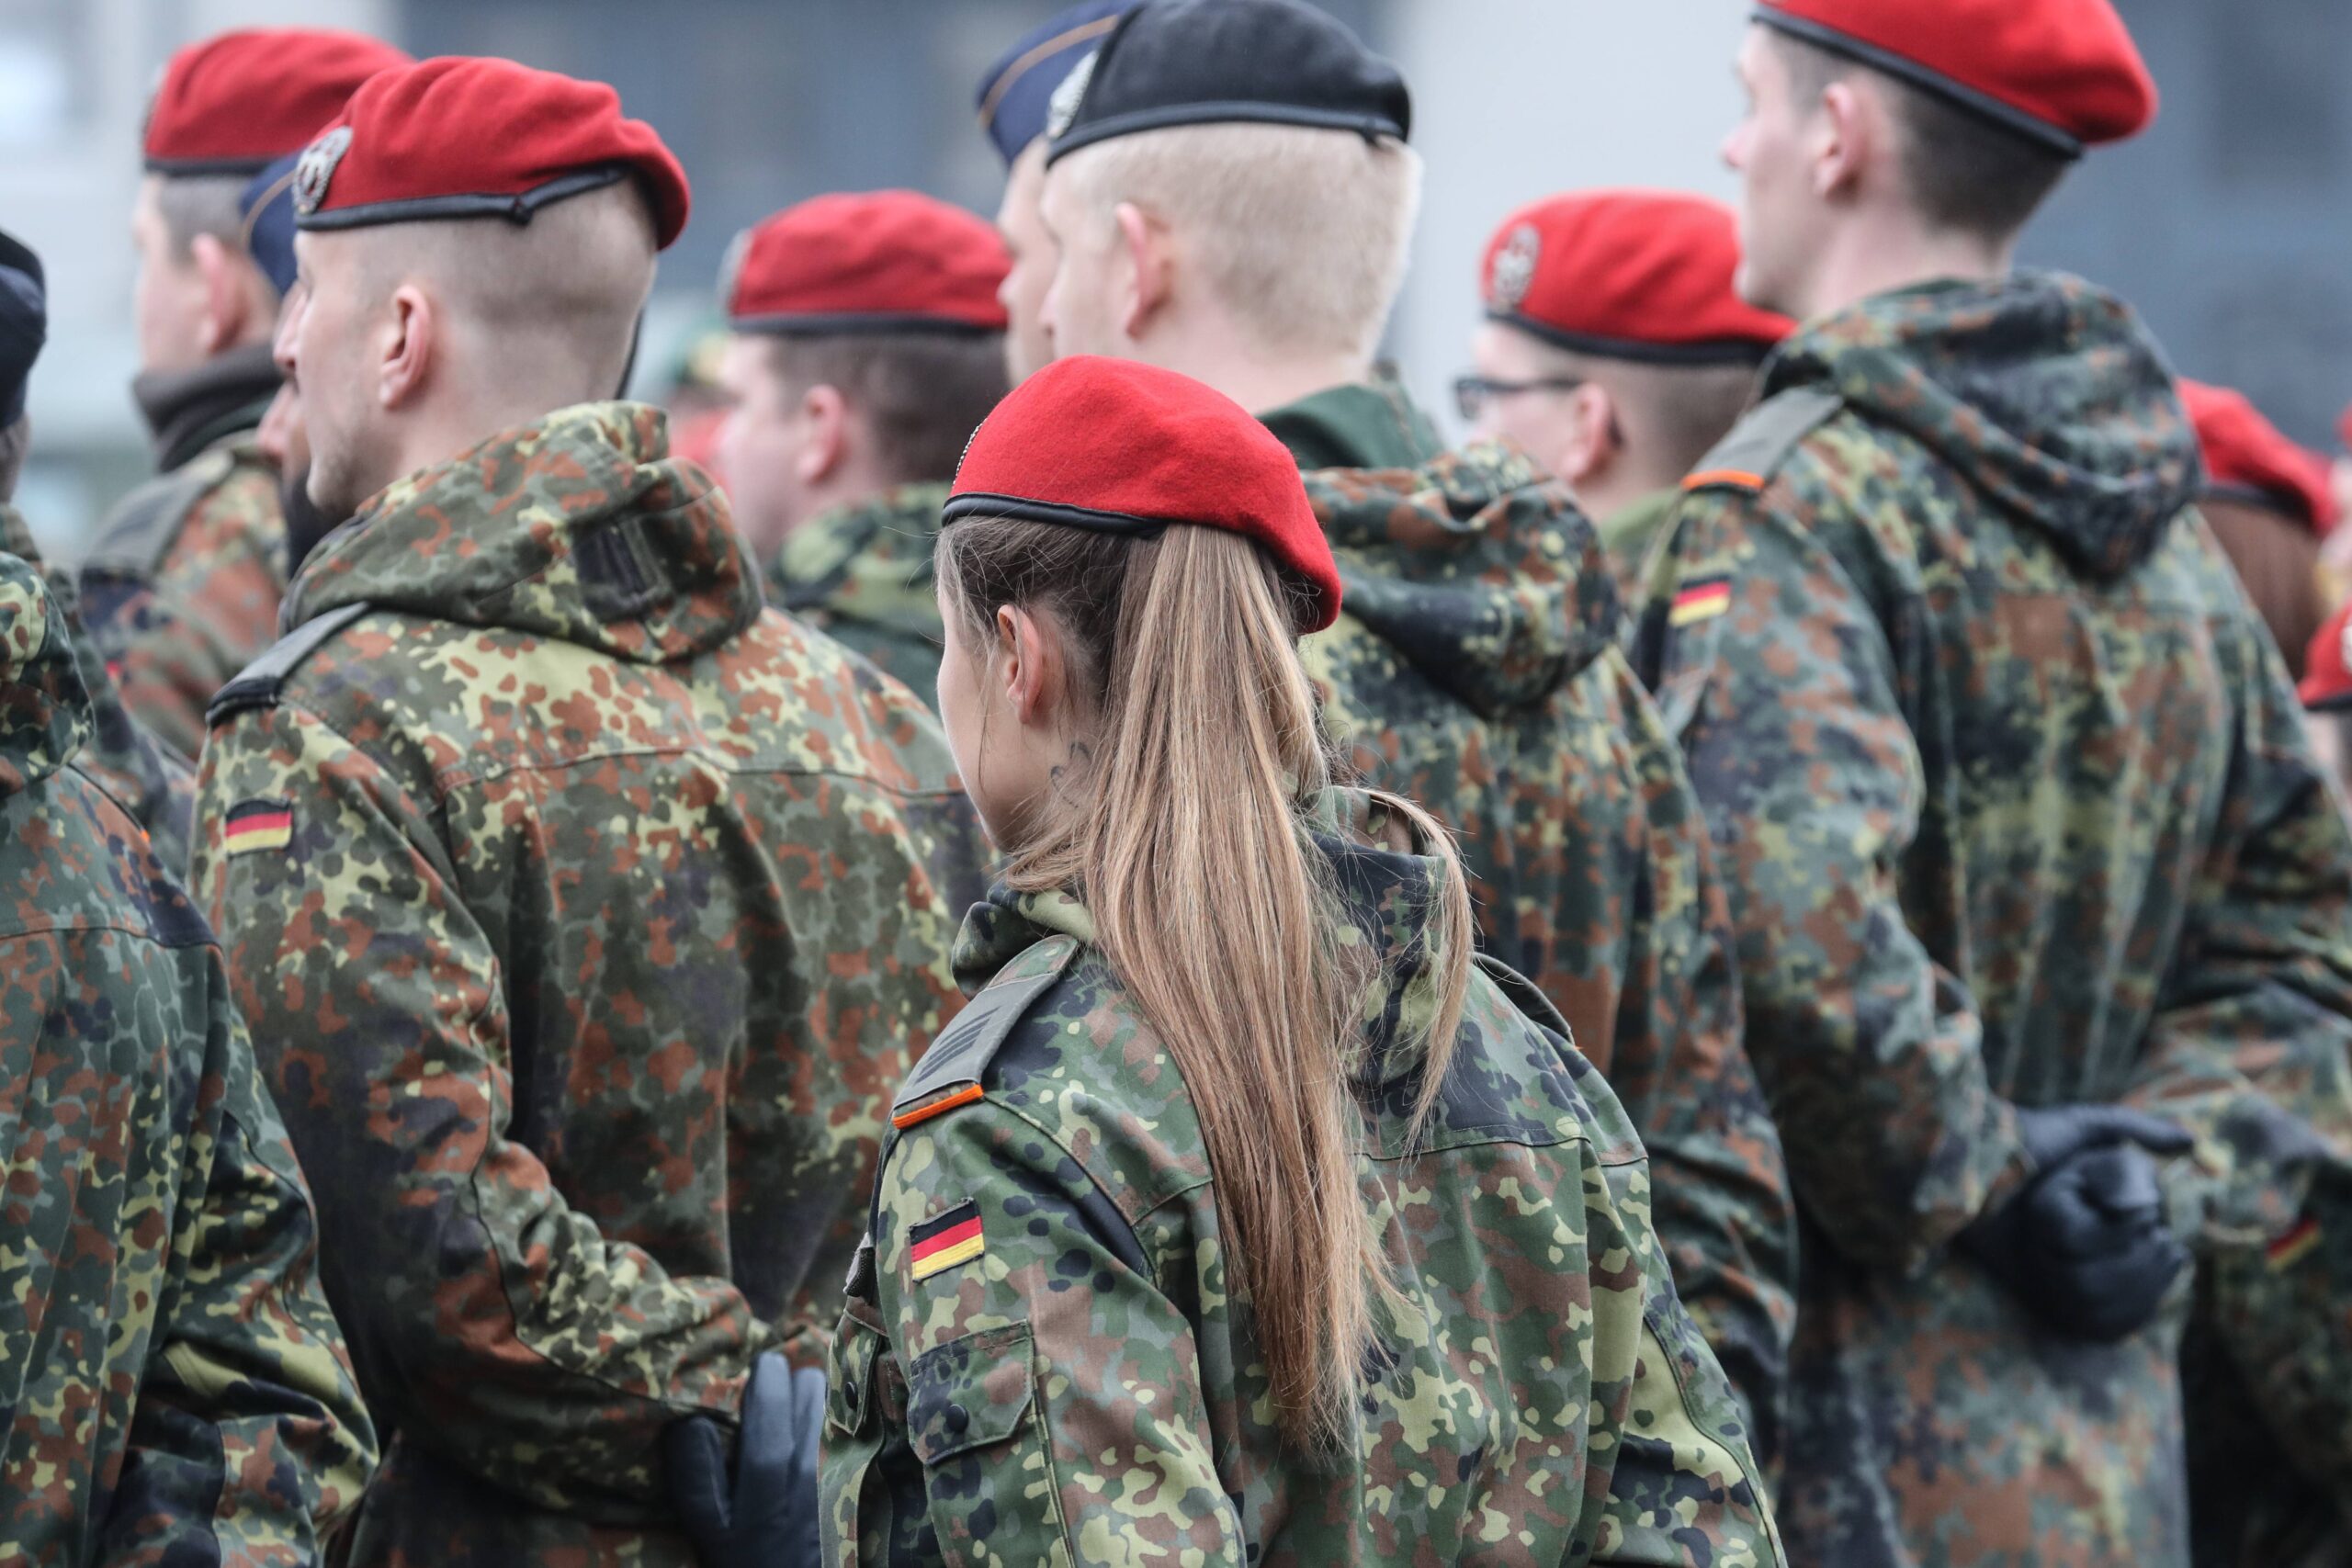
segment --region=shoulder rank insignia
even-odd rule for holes
[[[976,1201],[967,1200],[910,1229],[911,1277],[916,1282],[983,1257],[986,1247],[979,1213]]]
[[[1668,626],[1678,629],[1724,614],[1731,606],[1731,584],[1728,576],[1714,576],[1687,581],[1674,595],[1668,615]]]
[[[293,821],[290,801],[281,799],[248,799],[232,807],[225,818],[224,848],[230,855],[286,848],[290,842]]]

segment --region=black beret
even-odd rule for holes
[[[1056,93],[1048,122],[1049,163],[1085,145],[1142,131],[1186,125],[1250,122],[1347,130],[1370,138],[1407,139],[1410,122],[1410,96],[1396,67],[1369,51],[1342,23],[1300,0],[1152,0],[1127,17],[1091,58],[1076,66]]]
[[[24,412],[28,378],[45,342],[47,319],[44,272],[39,257],[24,243],[0,231],[0,428],[14,424]]]

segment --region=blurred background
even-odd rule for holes
[[[20,496],[46,547],[70,560],[106,506],[150,468],[145,440],[127,390],[134,367],[128,224],[147,96],[163,60],[178,45],[229,26],[296,23],[368,29],[418,54],[493,53],[616,84],[628,111],[656,124],[695,182],[695,218],[664,264],[639,366],[639,395],[666,391],[695,333],[713,314],[717,270],[734,232],[783,205],[822,191],[910,185],[992,215],[1002,176],[972,114],[978,75],[1012,39],[1067,0],[0,0],[0,221],[42,252],[51,276],[52,333],[31,391],[35,457]],[[2352,383],[2352,5],[2346,0],[2120,0],[2165,96],[2154,131],[2079,169],[2028,238],[2027,258],[2111,284],[2142,308],[2184,372],[2243,388],[2296,438],[2327,451]],[[1492,226],[1521,201],[1570,186],[1644,183],[1732,195],[1715,149],[1739,107],[1731,65],[1745,0],[1327,0],[1326,6],[1405,66],[1430,180],[1414,264],[1390,347],[1427,404],[1440,410],[1476,319],[1475,263]]]

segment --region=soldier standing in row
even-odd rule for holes
[[[1400,281],[1418,195],[1406,84],[1329,17],[1293,0],[1160,0],[1131,14],[1062,86],[1042,209],[1060,257],[1045,310],[1057,349],[1142,360],[1194,376],[1254,411],[1293,454],[1349,584],[1348,614],[1304,647],[1334,733],[1366,779],[1422,803],[1458,833],[1477,890],[1482,949],[1530,978],[1624,1102],[1655,1158],[1656,1218],[1685,1303],[1752,1409],[1756,1449],[1769,1456],[1792,1307],[1794,1223],[1771,1122],[1744,1055],[1722,895],[1708,860],[1702,818],[1657,713],[1617,650],[1621,603],[1598,538],[1564,489],[1519,455],[1487,444],[1450,455],[1396,382],[1374,372],[1371,356]]]
[[[662,1458],[670,1427],[700,1416],[731,1426],[763,1350],[820,1358],[896,1082],[958,1003],[947,963],[955,920],[932,866],[978,860],[942,737],[922,705],[824,637],[761,606],[756,574],[707,476],[668,457],[658,411],[615,401],[655,265],[687,220],[686,179],[650,128],[622,117],[613,90],[495,60],[440,59],[377,76],[307,152],[297,176],[301,282],[277,343],[311,442],[311,491],[325,515],[352,518],[307,558],[287,594],[287,637],[213,705],[195,878],[229,948],[238,997],[322,1202],[325,1279],[388,1449],[350,1549],[355,1564],[690,1563]]]
[[[1462,414],[1487,434],[1509,437],[1569,485],[1595,524],[1622,590],[1630,592],[1645,557],[1677,502],[1681,479],[1737,423],[1764,357],[1794,323],[1741,301],[1732,286],[1740,251],[1733,213],[1712,200],[1672,193],[1621,190],[1559,196],[1530,205],[1506,219],[1488,242],[1481,274],[1486,319],[1472,339],[1474,375],[1456,383]]]
[[[939,509],[965,443],[1006,390],[1001,287],[1008,267],[1002,245],[988,224],[961,209],[910,191],[822,196],[770,218],[740,238],[721,289],[732,333],[720,377],[733,401],[718,448],[728,493],[747,547],[766,570],[771,600],[867,658],[931,702],[937,673],[940,631],[930,563]]]
[[[1531,1021],[1475,955],[1468,885],[1443,828],[1400,797],[1333,787],[1298,640],[1340,614],[1340,573],[1288,451],[1236,403],[1171,371],[1080,355],[1030,378],[975,434],[941,526],[942,714],[975,803],[1009,857],[1003,883],[967,920],[956,967],[976,998],[907,1082],[835,1348],[825,1484],[829,1562],[1046,1563],[1148,1561],[1211,1565],[1781,1562],[1726,1383],[1679,1305],[1648,1219],[1642,1146],[1600,1077],[1564,1038]]]
[[[250,177],[271,161],[300,150],[370,75],[408,57],[374,39],[338,31],[290,28],[228,32],[182,51],[168,62],[145,126],[145,169],[130,226],[139,254],[136,306],[141,371],[132,389],[154,438],[160,477],[125,498],[105,522],[82,568],[91,630],[118,675],[131,712],[191,760],[203,745],[205,706],[223,683],[273,642],[288,570],[276,476],[254,446],[253,433],[279,383],[269,348],[278,299],[242,244],[240,198]]]
[[[1781,1523],[1798,1560],[1851,1564],[2186,1562],[2178,1371],[2184,1253],[2167,1216],[2217,1264],[2293,1227],[2311,1144],[2260,1092],[2274,1087],[2335,1135],[2352,1017],[2352,837],[2304,739],[2282,664],[2196,512],[2196,440],[2155,345],[2125,305],[2079,280],[2013,269],[2018,231],[2085,147],[2133,135],[2154,113],[2154,86],[2109,0],[1957,0],[1928,9],[1852,0],[1765,0],[1738,60],[1752,104],[1725,149],[1743,183],[1744,293],[1806,321],[1767,367],[1761,403],[1690,480],[1643,617],[1643,662],[1682,742],[1733,891],[1752,1053],[1779,1119],[1807,1224]]]

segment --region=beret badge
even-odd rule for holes
[[[306,149],[297,165],[292,186],[297,211],[304,216],[315,212],[325,197],[334,170],[352,144],[353,131],[348,125],[331,128]]]
[[[1074,119],[1093,75],[1100,55],[1098,50],[1090,52],[1075,65],[1052,95],[1049,102],[1046,132],[1048,139],[1057,138],[1067,131]]]
[[[1541,235],[1532,224],[1521,224],[1512,231],[1494,257],[1490,283],[1493,307],[1503,311],[1516,310],[1525,299],[1535,278],[1541,254]]]

